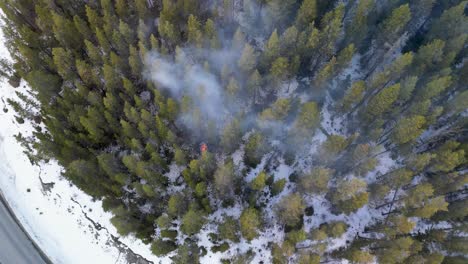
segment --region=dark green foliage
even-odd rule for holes
[[[96,161],[90,160],[75,160],[68,165],[66,175],[72,182],[81,188],[85,189],[91,194],[100,197],[104,194],[104,190],[100,187],[105,185],[109,180],[104,176],[100,170]]]
[[[276,181],[275,181],[272,186],[272,194],[275,195],[276,195],[282,192],[286,183],[286,179],[280,179]]]
[[[174,158],[177,165],[185,165],[187,163],[186,159],[186,155],[184,153],[182,149],[176,148]]]
[[[346,223],[342,222],[332,222],[325,224],[326,225],[320,227],[320,230],[322,230],[326,233],[327,233],[329,237],[337,238],[344,234],[346,231],[347,227]]]
[[[167,238],[173,240],[177,237],[178,232],[175,230],[162,230],[161,233],[161,237],[163,238]]]
[[[250,184],[252,189],[258,191],[260,191],[265,187],[267,178],[268,178],[267,174],[263,171],[262,171],[254,178]]]
[[[302,217],[304,212],[305,206],[301,196],[297,194],[291,194],[291,195],[283,197],[276,206],[276,213],[280,221],[284,224],[290,226],[294,226],[298,224]]]
[[[171,221],[171,220],[167,214],[164,214],[157,218],[156,223],[158,227],[162,229],[166,229],[170,227]]]
[[[153,253],[157,256],[163,256],[177,249],[176,244],[172,241],[168,240],[156,239],[151,246],[151,249]]]
[[[172,216],[180,216],[186,212],[187,208],[187,202],[185,199],[184,195],[182,193],[178,193],[171,196],[168,202],[168,214]]]
[[[179,246],[177,253],[173,258],[172,256],[172,261],[177,264],[193,263],[196,264],[200,263],[199,258],[201,254],[200,251],[201,251],[199,247],[194,243],[190,242],[185,242],[183,245]]]
[[[138,222],[134,221],[136,220],[132,215],[132,211],[128,209],[121,205],[111,210],[115,216],[111,218],[111,222],[116,228],[119,234],[124,236],[137,230],[138,226]]]
[[[315,130],[319,126],[320,120],[320,116],[318,108],[317,103],[313,102],[308,102],[301,105],[299,112],[294,125],[294,135],[299,144],[303,143],[303,141],[309,138],[314,135]]]
[[[257,132],[256,132],[251,135],[250,136],[246,144],[245,145],[245,159],[244,157],[246,164],[253,167],[259,163],[260,163],[261,159],[266,153],[268,149],[267,143],[264,137],[261,133]]]
[[[328,183],[332,172],[330,169],[322,168],[314,168],[311,172],[301,176],[299,179],[299,187],[302,192],[309,193],[314,193],[318,194],[326,192],[328,188]]]
[[[221,165],[216,171],[214,175],[214,185],[220,197],[229,197],[232,193],[232,187],[234,183],[235,172],[234,171],[234,165],[232,161],[227,161],[226,163]]]
[[[240,124],[239,120],[235,119],[234,119],[228,124],[227,124],[223,131],[221,139],[221,144],[226,152],[231,152],[235,150],[239,143],[239,140],[241,136]]]
[[[198,211],[191,209],[183,216],[181,226],[181,231],[188,235],[195,234],[199,232],[205,221],[204,217],[200,211]]]
[[[387,41],[394,41],[395,39],[402,30],[411,17],[411,12],[408,4],[404,4],[393,10],[389,17],[384,20],[382,24],[382,37]]]
[[[257,237],[259,229],[261,226],[261,217],[259,211],[254,208],[246,208],[242,213],[240,217],[240,230],[243,237],[248,240],[251,240]]]
[[[366,182],[362,180],[358,179],[352,179],[348,181],[343,181],[338,184],[337,189],[329,193],[331,202],[336,205],[338,210],[348,214],[357,210],[366,204],[368,200],[368,194],[366,191]]]
[[[223,222],[218,225],[218,232],[221,239],[225,239],[237,242],[239,241],[239,221],[231,217],[226,217]]]
[[[230,246],[229,245],[229,244],[225,242],[225,243],[220,244],[222,245],[212,247],[211,250],[213,252],[224,252],[228,250]]]

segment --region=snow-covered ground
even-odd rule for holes
[[[33,166],[29,161],[22,148],[13,136],[20,132],[24,135],[30,134],[32,129],[31,125],[27,123],[20,125],[15,122],[13,109],[6,104],[6,98],[16,98],[15,91],[26,91],[26,83],[21,83],[20,88],[13,88],[4,79],[0,84],[0,146],[0,189],[21,223],[30,235],[54,263],[130,263],[135,262],[137,258],[144,259],[157,263],[169,263],[168,259],[158,259],[150,252],[150,247],[133,238],[119,238],[115,229],[110,222],[110,214],[104,212],[99,201],[92,201],[91,197],[87,195],[61,177],[61,168],[53,162],[39,166]],[[9,59],[9,55],[4,46],[4,38],[0,30],[0,57]],[[53,187],[48,191],[43,188],[39,175],[44,183],[54,183]],[[135,254],[127,254],[128,250],[127,245]],[[7,114],[2,109],[8,109]]]

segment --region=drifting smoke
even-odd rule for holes
[[[230,76],[236,76],[238,80],[246,80],[249,76],[244,76],[236,67],[243,47],[232,48],[231,38],[223,39],[225,28],[218,28],[218,39],[224,48],[218,49],[203,49],[188,47],[176,50],[176,59],[166,56],[153,51],[148,54],[145,61],[145,77],[156,84],[159,89],[166,89],[181,103],[183,96],[189,96],[192,100],[193,105],[199,109],[203,117],[220,125],[228,118],[237,114],[244,106],[241,101],[246,101],[239,98],[239,102],[233,102],[232,98],[228,99],[224,88],[226,83],[222,84],[219,78],[222,68],[228,66]],[[233,5],[234,12],[230,15],[242,28],[243,33],[247,36],[255,36],[262,40],[269,35],[271,30],[265,30],[268,18],[268,8],[263,8],[254,1],[245,0],[241,2],[234,1]],[[200,62],[207,62],[210,69],[206,69]],[[185,120],[185,124],[192,128],[191,123]],[[215,8],[216,4],[210,7]]]
[[[190,129],[193,135],[203,136],[208,126],[214,125],[219,133],[232,118],[242,115],[241,126],[246,129],[255,123],[275,137],[285,132],[290,126],[283,121],[275,120],[257,120],[257,113],[252,108],[252,97],[246,94],[246,82],[249,76],[239,70],[237,66],[243,47],[234,47],[231,38],[227,39],[223,38],[226,34],[225,29],[220,28],[218,38],[223,47],[219,49],[203,49],[192,47],[176,48],[175,58],[153,51],[149,52],[145,60],[145,76],[155,84],[158,89],[168,91],[173,99],[177,100],[180,105],[185,105],[186,110],[179,113],[177,122]],[[246,42],[261,49],[264,41],[271,34],[272,30],[268,29],[269,13],[268,8],[262,8],[252,1],[245,0],[242,13],[236,6],[238,15],[231,15],[239,23],[246,38]],[[228,92],[226,88],[231,78],[237,81],[239,92],[234,96]],[[262,96],[257,93],[257,100]],[[270,87],[263,87],[267,91]]]
[[[189,101],[190,111],[181,113],[179,117],[178,122],[183,124],[193,132],[197,132],[209,123],[216,125],[218,127],[223,127],[226,120],[230,118],[239,112],[240,107],[227,97],[222,82],[215,73],[219,73],[224,66],[236,63],[240,52],[232,50],[219,50],[211,51],[192,48],[187,48],[178,51],[175,59],[164,56],[156,52],[151,52],[147,57],[145,62],[146,68],[146,77],[150,80],[155,83],[158,88],[168,91],[172,97],[182,105],[185,99]],[[199,60],[206,62],[206,65],[201,65],[192,58],[195,55],[204,59]],[[208,64],[210,69],[206,68]]]
[[[185,55],[175,63],[157,53],[152,53],[147,59],[147,64],[149,72],[148,76],[157,86],[168,90],[172,96],[180,101],[183,96],[190,96],[195,106],[199,107],[204,115],[211,119],[217,120],[220,118],[219,111],[222,107],[222,87],[215,75],[205,70],[201,65],[195,64],[186,59]]]

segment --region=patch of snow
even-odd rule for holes
[[[231,157],[235,166],[238,172],[241,172],[245,167],[243,160],[244,161],[245,150],[244,149],[244,144],[242,144],[231,156]]]
[[[154,211],[153,212],[153,207],[151,203],[145,203],[144,205],[139,207],[139,210],[144,213],[149,214],[153,213]]]
[[[180,184],[182,185],[170,185],[167,189],[167,193],[169,194],[173,194],[181,192],[186,188],[186,185],[184,184]]]
[[[299,84],[296,79],[290,79],[292,80],[285,81],[280,87],[278,92],[277,93],[278,98],[288,98],[292,97],[292,96],[296,90],[298,88]]]
[[[281,162],[275,172],[273,172],[274,177],[275,181],[281,179],[288,179],[289,176],[293,173],[293,169],[289,166],[285,164],[283,160],[281,160]]]
[[[327,140],[327,136],[322,132],[323,131],[317,130],[314,136],[311,141],[312,142],[309,151],[310,154],[314,154],[318,151],[318,147],[324,142]]]
[[[381,175],[385,174],[397,168],[398,167],[397,162],[397,160],[392,159],[390,152],[386,152],[384,153],[379,155],[378,157],[378,161],[377,165],[374,170],[368,173],[367,174],[365,178],[367,183],[371,183],[376,181],[378,176]]]
[[[330,108],[333,102],[330,95],[327,95],[325,100],[325,104],[323,106],[321,110],[321,127],[329,134],[333,134],[346,135],[343,124],[344,122],[344,117],[346,116],[333,116],[330,112]]]
[[[174,161],[169,167],[169,172],[163,175],[166,177],[172,182],[174,183],[181,174],[184,169],[186,169],[182,166],[178,166]]]
[[[416,225],[412,232],[416,234],[419,233],[424,233],[432,229],[447,229],[452,228],[452,224],[446,221],[442,221],[435,224],[433,222],[429,223],[429,222],[423,219],[415,217],[411,217],[410,220],[416,223]]]
[[[361,54],[357,53],[356,53],[351,60],[351,61],[348,67],[343,70],[339,75],[338,78],[340,79],[344,79],[349,77],[351,82],[358,81],[356,80],[361,80],[365,77],[361,70],[363,68],[362,67],[360,63],[362,56]]]
[[[225,217],[223,216],[231,216],[235,218],[239,218],[243,210],[243,209],[242,205],[238,202],[236,202],[233,206],[226,208],[221,208],[216,211],[209,216],[208,218],[209,220],[220,221]]]
[[[343,221],[348,225],[348,229],[340,238],[328,239],[328,244],[327,251],[329,252],[347,245],[347,241],[353,241],[357,234],[362,233],[365,227],[374,223],[378,220],[383,218],[380,210],[376,210],[366,205],[359,209],[355,212],[348,215],[342,214],[336,215],[331,213],[331,203],[322,195],[313,195],[305,198],[306,204],[309,206],[313,206],[314,210],[314,214],[311,216],[304,216],[304,226],[306,231],[309,231],[313,229],[319,228],[321,224],[337,221]]]

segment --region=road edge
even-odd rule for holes
[[[21,230],[26,236],[33,246],[37,251],[45,263],[49,264],[53,264],[53,263],[47,255],[39,246],[30,235],[23,226],[17,217],[4,195],[2,190],[0,188],[0,201],[5,207],[9,213],[10,215],[19,227]]]

